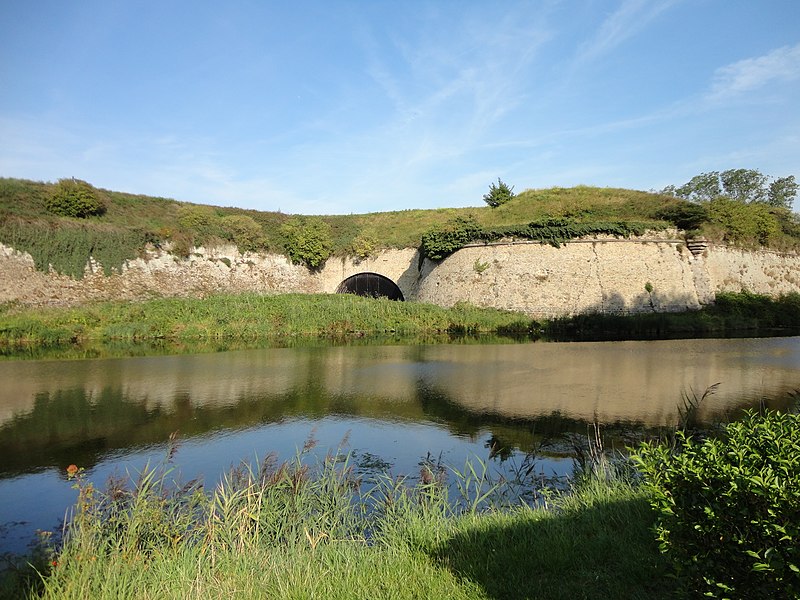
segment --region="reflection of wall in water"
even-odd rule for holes
[[[800,388],[800,338],[773,338],[769,339],[699,340],[585,343],[545,343],[513,345],[375,346],[256,350],[200,355],[76,361],[24,361],[0,363],[0,378],[6,383],[0,391],[0,423],[31,409],[37,393],[81,387],[96,398],[104,388],[119,389],[125,397],[144,403],[146,407],[172,410],[176,398],[187,398],[193,406],[227,406],[244,399],[273,398],[289,393],[319,390],[328,394],[359,399],[374,413],[405,413],[416,402],[420,385],[437,389],[470,412],[489,412],[508,417],[533,418],[558,412],[578,420],[633,421],[656,425],[673,422],[682,392],[693,390],[699,395],[710,385],[721,381],[720,390],[702,407],[701,415],[719,414],[731,403],[747,397],[757,399]]]

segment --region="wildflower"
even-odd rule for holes
[[[76,475],[79,469],[75,464],[70,464],[67,468],[66,470],[68,475],[72,476]]]
[[[57,567],[58,566],[58,562],[56,560],[52,560],[51,563],[51,564],[53,567]]]

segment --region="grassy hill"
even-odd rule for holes
[[[783,250],[800,248],[800,220],[788,210],[721,199],[700,205],[664,195],[623,189],[585,187],[525,190],[503,206],[397,211],[365,214],[310,217],[226,207],[215,207],[92,188],[106,208],[101,215],[82,218],[59,216],[48,209],[48,199],[56,192],[57,184],[0,177],[0,242],[33,255],[39,269],[52,264],[57,271],[79,277],[90,254],[110,272],[141,253],[147,243],[159,246],[169,243],[175,253],[187,255],[193,245],[235,243],[243,250],[291,253],[293,231],[313,222],[328,240],[323,253],[368,255],[382,248],[419,247],[428,233],[435,229],[460,239],[495,239],[501,236],[530,237],[529,224],[545,227],[545,238],[538,228],[532,238],[542,240],[589,231],[636,231],[646,228],[680,227],[717,241],[752,247],[767,246]]]

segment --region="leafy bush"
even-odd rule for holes
[[[710,222],[719,226],[724,230],[724,241],[744,243],[767,245],[781,234],[781,226],[778,220],[767,205],[762,203],[745,204],[737,201],[722,197],[718,197],[707,204],[708,216]]]
[[[662,551],[670,557],[679,575],[685,576],[688,584],[694,591],[713,597],[738,598],[797,598],[800,593],[800,427],[800,414],[769,412],[763,415],[749,411],[743,420],[727,425],[721,437],[698,441],[678,430],[674,448],[663,444],[643,444],[634,456],[646,480],[646,486],[652,494],[652,504],[659,514],[657,532]]]
[[[333,252],[333,244],[330,226],[320,219],[310,218],[306,219],[296,218],[284,224],[281,228],[281,232],[285,239],[284,246],[287,254],[293,263],[302,263],[313,269],[320,267]]]
[[[220,224],[225,238],[235,243],[240,250],[254,252],[263,246],[264,242],[264,234],[261,226],[252,217],[245,215],[228,215],[220,218]]]
[[[425,257],[434,260],[440,260],[477,238],[481,231],[477,223],[471,218],[459,217],[442,225],[436,225],[423,235],[421,247]]]
[[[184,229],[189,231],[202,241],[207,241],[212,237],[223,238],[224,234],[222,220],[215,209],[211,206],[193,205],[182,205],[178,211],[178,223]]]
[[[61,179],[56,185],[50,196],[46,199],[45,204],[48,211],[56,215],[79,218],[83,218],[103,214],[107,208],[99,191],[85,181],[80,180],[74,179]]]
[[[657,218],[670,222],[679,229],[688,231],[695,230],[708,220],[708,211],[705,205],[682,200],[664,206],[656,213]]]
[[[483,196],[483,200],[491,207],[494,208],[504,204],[514,198],[513,187],[510,187],[499,178],[496,185],[492,182],[489,192]]]
[[[353,241],[350,248],[350,252],[355,256],[361,259],[365,259],[375,255],[377,251],[379,243],[375,236],[368,234],[359,234]]]

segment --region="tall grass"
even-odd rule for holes
[[[562,495],[553,496],[547,511],[521,502],[508,506],[501,481],[491,481],[483,467],[472,465],[469,476],[455,470],[438,471],[425,463],[417,478],[396,478],[384,473],[365,479],[352,468],[347,453],[335,452],[322,457],[313,455],[311,442],[291,461],[279,464],[270,459],[234,468],[210,489],[197,480],[183,484],[172,481],[174,446],[164,463],[143,470],[127,480],[113,479],[102,489],[95,487],[76,466],[70,467],[78,498],[66,529],[63,546],[43,568],[42,577],[24,592],[46,598],[278,598],[496,598],[667,597],[670,588],[650,528],[654,520],[643,495],[629,482],[619,479],[585,483]]]
[[[164,339],[177,341],[218,339],[243,340],[269,340],[295,336],[326,337],[353,337],[381,333],[409,335],[443,333],[528,332],[533,322],[519,313],[461,305],[448,309],[432,305],[365,298],[352,295],[312,295],[296,294],[265,296],[251,293],[237,295],[221,294],[202,299],[163,298],[139,303],[107,302],[76,308],[52,308],[35,310],[6,307],[0,314],[0,345],[12,346],[26,344],[51,345],[98,340],[106,341],[121,340],[138,341]]]

